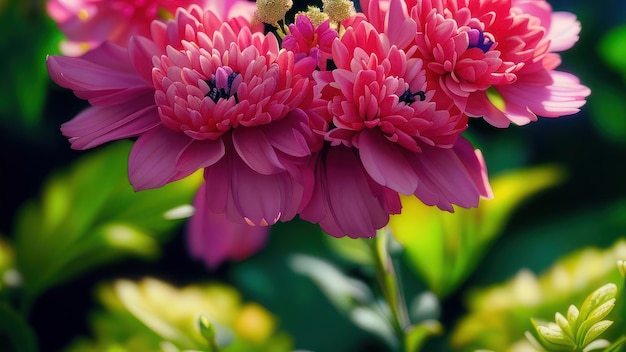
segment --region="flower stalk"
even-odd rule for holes
[[[384,228],[379,230],[376,237],[371,239],[366,240],[372,256],[377,281],[383,297],[388,305],[391,313],[391,324],[397,335],[399,344],[398,351],[402,351],[409,352],[408,346],[406,342],[406,332],[411,325],[403,293],[399,284],[399,279],[394,267],[393,262],[388,250],[389,233]]]

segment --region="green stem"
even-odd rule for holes
[[[395,271],[392,260],[387,249],[388,235],[387,231],[383,229],[377,235],[374,239],[367,241],[373,257],[377,280],[383,296],[389,307],[392,315],[391,324],[396,332],[400,346],[400,350],[408,352],[406,344],[406,329],[410,327],[408,312],[402,291],[400,289],[398,282],[398,278]]]

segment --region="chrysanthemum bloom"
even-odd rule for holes
[[[415,42],[419,49],[418,56],[424,60],[432,81],[437,82],[440,89],[453,99],[458,107],[471,116],[482,117],[494,126],[506,128],[511,122],[521,125],[537,120],[537,115],[548,117],[557,117],[578,112],[590,92],[574,75],[553,70],[560,64],[559,56],[551,52],[567,49],[577,41],[580,26],[572,14],[552,14],[550,6],[544,1],[458,0],[407,0],[410,16],[418,24]]]
[[[229,220],[242,223],[265,225],[292,218],[296,213],[303,197],[303,182],[299,167],[311,153],[309,142],[316,143],[308,126],[308,115],[303,109],[310,103],[312,96],[312,82],[301,74],[311,63],[305,59],[295,63],[293,53],[278,49],[278,40],[271,34],[251,33],[248,20],[241,17],[224,21],[212,12],[193,5],[189,11],[178,8],[175,19],[165,23],[154,21],[150,38],[133,36],[127,49],[108,42],[78,58],[52,56],[47,60],[51,78],[60,85],[73,90],[78,97],[89,100],[92,106],[61,127],[75,149],[86,149],[117,139],[138,136],[129,158],[129,178],[136,190],[159,187],[169,182],[188,176],[197,169],[204,168],[208,211],[224,213]]]
[[[224,262],[230,260],[240,261],[249,257],[262,249],[268,239],[269,227],[265,226],[252,226],[233,222],[227,219],[224,213],[215,213],[209,210],[204,184],[195,196],[194,206],[197,211],[187,224],[187,243],[189,251],[192,257],[202,260],[208,269],[214,269]]]
[[[187,7],[195,3],[206,9],[210,9],[221,18],[229,18],[241,16],[251,19],[255,8],[254,3],[242,0],[101,0],[47,0],[47,9],[50,16],[58,23],[59,27],[69,40],[61,46],[65,55],[78,55],[101,44],[105,41],[110,41],[122,46],[126,45],[132,35],[150,36],[150,23],[156,19],[164,19],[172,17],[178,7]]]
[[[304,14],[298,14],[295,19],[295,23],[289,25],[289,34],[284,37],[282,43],[282,47],[287,50],[294,52],[297,61],[298,60],[307,57],[311,57],[315,59],[317,63],[317,67],[322,70],[327,70],[327,61],[331,59],[332,55],[332,43],[338,36],[338,32],[330,27],[330,20],[326,20],[317,26],[315,26],[309,17]]]
[[[476,206],[480,197],[492,195],[486,177],[486,169],[481,154],[459,135],[467,127],[467,117],[462,114],[451,115],[447,109],[441,109],[433,99],[435,91],[427,90],[426,74],[420,58],[410,58],[413,48],[407,53],[392,45],[388,36],[380,33],[368,22],[362,21],[355,26],[347,28],[343,36],[333,44],[332,53],[337,69],[330,72],[316,72],[319,89],[329,101],[328,108],[332,119],[331,129],[325,134],[330,146],[320,153],[315,165],[316,177],[312,199],[301,213],[301,217],[312,222],[319,222],[323,229],[334,236],[373,237],[376,229],[386,226],[389,214],[400,212],[399,194],[414,194],[427,204],[451,211],[453,203],[465,207]],[[398,42],[400,47],[406,43]]]

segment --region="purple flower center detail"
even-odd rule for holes
[[[211,80],[205,81],[210,89],[205,96],[210,98],[215,104],[221,99],[227,99],[232,96],[236,99],[235,100],[238,104],[237,89],[242,81],[242,76],[234,71],[229,67],[219,67]]]
[[[482,31],[478,29],[471,29],[467,32],[469,41],[468,49],[473,48],[478,48],[485,53],[489,50],[494,43],[489,37],[486,37]]]
[[[408,105],[412,104],[416,101],[415,96],[419,96],[420,101],[424,101],[426,98],[425,92],[423,91],[419,91],[415,93],[411,93],[410,89],[406,89],[406,90],[399,98],[399,102],[403,102]]]

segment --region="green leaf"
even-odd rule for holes
[[[604,352],[609,352],[605,349],[609,347],[610,347],[611,343],[607,340],[602,339],[598,339],[585,346],[585,348],[581,351],[584,352],[593,351],[595,350],[604,349]]]
[[[330,236],[325,236],[323,237],[329,248],[339,255],[341,257],[351,262],[362,265],[371,265],[371,256],[366,244],[361,240],[348,237],[344,237],[338,238]]]
[[[482,257],[488,246],[501,232],[514,210],[524,201],[533,195],[561,181],[564,177],[562,169],[552,166],[545,166],[511,172],[495,177],[492,182],[494,200],[482,200],[478,208],[472,209],[455,208],[455,213],[444,212],[435,207],[428,207],[414,197],[402,197],[403,214],[391,216],[389,226],[396,240],[403,246],[410,265],[426,282],[430,290],[440,297],[445,297],[455,290],[473,270]]]
[[[14,231],[17,268],[23,277],[26,301],[31,301],[43,290],[75,277],[95,268],[127,256],[154,258],[159,254],[160,245],[180,222],[171,220],[165,217],[169,210],[190,203],[202,177],[197,174],[157,189],[135,192],[129,183],[127,176],[127,160],[131,143],[123,141],[108,145],[95,152],[89,152],[64,171],[55,173],[44,185],[41,200],[28,202],[19,210]]]
[[[575,343],[566,336],[560,329],[552,327],[540,325],[535,327],[536,328],[541,340],[545,343],[544,347],[545,347],[549,350],[572,350],[576,347]]]
[[[323,260],[311,256],[299,254],[291,257],[289,261],[289,265],[293,271],[306,276],[313,280],[335,306],[342,311],[348,312],[356,307],[366,305],[373,302],[373,295],[367,285],[361,281],[348,277],[335,267]]]
[[[276,318],[262,306],[253,302],[244,302],[239,292],[231,286],[219,284],[196,284],[179,287],[150,277],[138,281],[120,280],[101,286],[99,290],[99,301],[104,305],[104,309],[97,312],[91,321],[92,333],[90,338],[79,338],[72,343],[70,351],[195,351],[214,352],[218,351],[243,352],[261,352],[265,351],[286,352],[292,349],[292,340],[287,334],[277,329]]]
[[[520,338],[523,332],[529,330],[531,323],[529,317],[544,317],[555,316],[556,323],[551,324],[569,338],[570,334],[565,325],[569,326],[575,338],[571,339],[575,344],[579,351],[586,347],[582,345],[586,335],[591,327],[607,317],[616,293],[614,285],[606,285],[607,281],[622,282],[623,280],[615,266],[617,259],[626,257],[626,241],[621,239],[608,249],[584,248],[560,258],[547,270],[538,276],[527,270],[521,271],[512,280],[491,287],[471,290],[468,303],[470,313],[461,319],[452,333],[452,346],[454,350],[472,350],[484,348],[496,351],[504,351],[520,342]],[[607,338],[611,339],[616,331],[623,328],[623,321],[615,320],[617,327],[607,331]],[[580,310],[568,302],[586,302]],[[537,336],[538,341],[542,343],[548,341]],[[555,310],[568,313],[555,315]],[[553,351],[545,345],[547,351]],[[618,298],[618,305],[623,305]]]
[[[575,337],[571,327],[567,319],[561,314],[557,312],[555,315],[555,321],[556,323],[567,337],[574,342],[575,338]]]
[[[381,310],[379,304],[375,301],[372,293],[368,286],[361,281],[348,277],[333,265],[321,259],[306,255],[300,254],[291,256],[289,264],[293,271],[306,276],[313,280],[333,305],[357,326],[379,337],[391,346],[397,346],[398,342],[394,331],[389,323],[386,313]]]
[[[580,312],[579,319],[587,320],[599,315],[604,314],[598,319],[601,319],[608,314],[614,305],[615,299],[617,295],[617,285],[610,283],[599,288],[593,292],[586,298],[581,307]],[[605,303],[610,303],[610,306],[606,312],[606,308],[600,309]],[[599,312],[594,314],[597,310]]]
[[[626,80],[626,60],[623,59],[626,57],[626,47],[623,45],[626,41],[626,26],[619,26],[608,32],[601,40],[598,47],[601,56],[607,64],[609,66],[621,73]]]
[[[575,330],[579,329],[578,328],[578,318],[580,314],[578,308],[574,305],[570,305],[567,312],[567,318],[569,325]]]
[[[0,350],[6,352],[36,352],[38,349],[36,341],[36,337],[34,332],[22,316],[16,312],[8,305],[0,301]]]
[[[604,320],[599,322],[598,322],[593,325],[587,329],[581,344],[579,346],[586,346],[592,342],[609,328],[613,323],[614,321]],[[582,327],[581,325],[581,331],[586,331]]]
[[[45,61],[46,55],[57,53],[62,34],[58,30],[55,23],[46,15],[44,6],[38,6],[38,2],[29,2],[9,1],[7,6],[0,13],[0,20],[6,28],[12,29],[4,32],[0,44],[0,52],[11,54],[4,56],[3,63],[0,73],[3,78],[3,83],[0,88],[0,115],[8,119],[0,120],[0,124],[15,129],[16,125],[20,127],[34,127],[40,121],[46,96],[49,80]]]
[[[608,346],[604,351],[605,352],[618,352],[623,351],[623,348],[626,343],[626,336],[621,336],[620,338]]]
[[[288,222],[272,225],[272,233],[265,249],[254,256],[233,266],[231,273],[233,282],[247,297],[253,297],[279,317],[281,325],[287,327],[299,346],[304,346],[311,351],[347,351],[366,340],[382,347],[382,342],[372,342],[372,334],[355,325],[350,316],[341,311],[324,295],[320,293],[320,289],[308,275],[295,275],[290,264],[295,253],[321,258],[343,273],[359,273],[368,269],[353,265],[343,260],[337,260],[334,255],[330,255],[326,240],[327,235],[321,232],[319,226],[297,219]],[[341,339],[326,339],[319,336],[329,336],[341,330],[342,334]],[[310,322],[316,322],[315,334],[311,333]]]
[[[408,329],[405,334],[405,345],[407,351],[420,351],[422,347],[428,338],[435,335],[440,335],[443,331],[443,327],[439,321],[433,320],[428,320],[421,323]]]
[[[623,144],[626,137],[626,91],[622,86],[614,84],[610,82],[603,82],[604,88],[601,94],[595,94],[589,103],[589,110],[591,114],[594,125],[606,138],[615,143]]]

